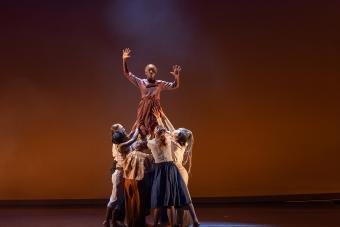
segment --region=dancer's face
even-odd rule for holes
[[[148,64],[145,68],[145,75],[146,75],[149,82],[155,82],[155,77],[157,73],[157,69],[155,65],[151,64]]]

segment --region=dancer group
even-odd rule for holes
[[[192,150],[194,139],[191,131],[184,128],[175,129],[164,113],[160,101],[160,93],[164,90],[172,90],[179,87],[179,78],[181,67],[177,65],[173,66],[173,71],[169,72],[174,76],[174,82],[168,82],[154,79],[157,73],[156,65],[148,64],[145,68],[146,79],[142,79],[134,75],[128,69],[127,62],[131,52],[127,47],[122,54],[124,76],[141,91],[141,99],[137,112],[137,119],[129,134],[121,124],[116,123],[111,126],[112,138],[112,155],[114,159],[114,167],[112,173],[112,191],[110,199],[107,205],[107,213],[103,224],[108,227],[115,226],[141,227],[146,226],[146,216],[153,215],[153,226],[170,224],[170,226],[188,226],[190,218],[193,226],[200,226],[188,190],[188,178],[191,167]]]

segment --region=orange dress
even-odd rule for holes
[[[148,177],[148,172],[151,167],[151,161],[152,155],[148,154],[138,151],[134,150],[127,155],[124,161],[124,186],[126,219],[128,226],[133,227],[141,227],[145,226],[145,218],[149,211],[149,207],[148,205],[150,198],[148,191],[149,186]],[[145,180],[145,173],[147,178]]]
[[[160,101],[160,95],[161,91],[166,90],[171,90],[175,89],[179,87],[179,83],[178,79],[173,82],[168,82],[160,80],[156,80],[154,83],[150,83],[147,79],[142,79],[136,76],[130,72],[125,75],[130,82],[140,89],[141,96],[141,100],[138,107],[137,112],[137,118],[135,123],[132,128],[132,132],[137,128],[139,128],[141,132],[142,136],[153,134],[154,129],[159,123],[154,115],[154,111],[156,111],[160,114],[162,123],[164,127],[171,131],[174,129],[172,125],[168,119],[165,115],[162,109]]]

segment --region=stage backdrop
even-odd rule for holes
[[[129,129],[134,122],[140,95],[137,89],[122,76],[121,50],[126,47],[133,49],[129,67],[132,72],[143,77],[144,65],[154,63],[159,69],[158,78],[169,81],[174,79],[169,73],[173,64],[182,65],[180,89],[162,93],[161,101],[165,111],[175,127],[186,127],[194,132],[193,168],[189,183],[192,197],[279,195],[340,192],[340,117],[339,49],[338,14],[339,4],[332,1],[315,3],[299,1],[122,1],[48,1],[36,0],[32,1],[7,1],[1,9],[2,24],[1,28],[0,133],[0,200],[27,199],[74,199],[107,198],[111,191],[110,174],[111,158],[110,124],[119,122]]]

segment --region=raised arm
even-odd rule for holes
[[[171,82],[167,82],[163,81],[162,84],[163,91],[164,90],[171,90],[175,89],[179,87],[179,79],[181,68],[180,66],[176,65],[173,66],[173,71],[169,72],[174,76],[175,81]]]
[[[137,87],[139,87],[140,82],[141,84],[141,79],[132,74],[128,69],[127,63],[127,59],[131,57],[130,56],[131,50],[128,48],[124,48],[122,52],[123,68],[123,73],[126,78],[133,84]]]
[[[130,140],[127,141],[123,143],[119,144],[118,149],[119,152],[123,152],[121,151],[125,150],[125,148],[131,145],[135,142],[139,133],[139,129],[137,127],[133,135]]]
[[[164,126],[164,125],[161,118],[161,112],[154,107],[153,106],[152,111],[157,121],[158,125],[162,126],[163,128]]]
[[[186,146],[184,154],[185,156],[183,161],[183,165],[187,164],[188,168],[188,174],[190,174],[192,165],[192,151],[194,143],[194,137],[191,131],[189,138],[187,142],[187,146]]]

